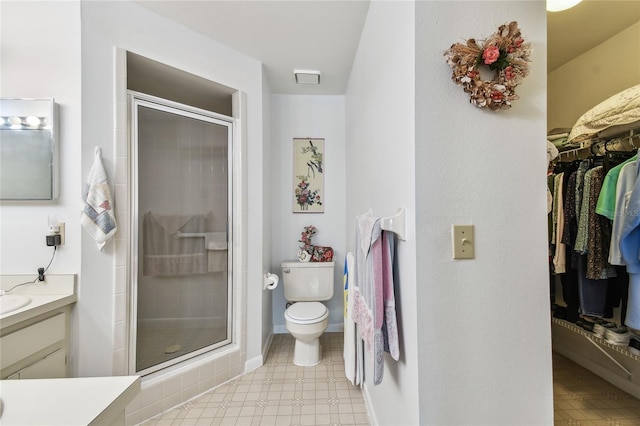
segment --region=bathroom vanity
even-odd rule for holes
[[[13,425],[124,425],[126,407],[140,391],[140,376],[130,376],[69,378],[70,373],[68,360],[70,335],[70,319],[72,306],[76,301],[76,275],[57,275],[49,274],[44,282],[35,282],[18,287],[0,297],[0,375],[3,380],[0,384],[0,424]],[[0,288],[5,291],[20,283],[34,280],[33,276],[0,276]]]
[[[0,397],[2,404],[0,415],[0,423],[8,425],[46,425],[50,426],[61,425],[125,425],[124,413],[127,404],[133,400],[140,390],[140,378],[136,376],[115,376],[107,377],[52,379],[22,380],[5,380],[0,388]]]
[[[31,379],[60,378],[69,376],[69,362],[68,364],[71,307],[76,302],[75,275],[47,275],[46,281],[31,283],[18,287],[0,297],[0,379]],[[6,291],[16,284],[32,280],[34,276],[0,276],[0,288]]]

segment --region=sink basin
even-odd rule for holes
[[[21,308],[31,303],[31,298],[27,296],[23,295],[9,295],[5,294],[5,295],[0,296],[0,315],[8,313]]]

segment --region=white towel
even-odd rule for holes
[[[102,161],[100,148],[96,146],[94,162],[86,182],[83,189],[83,204],[81,216],[81,224],[94,240],[97,244],[98,249],[101,250],[106,243],[117,232],[117,227],[111,193]]]
[[[186,215],[181,219],[176,219],[174,215],[170,215],[167,221],[166,217],[148,212],[143,217],[142,235],[143,247],[143,275],[168,276],[207,273],[208,263],[208,255],[205,246],[205,233],[203,233],[205,219],[203,215]],[[171,235],[163,225],[170,222],[185,224],[178,230],[187,235],[186,237],[176,237],[175,232]]]
[[[356,330],[356,326],[352,316],[355,295],[351,293],[353,285],[355,281],[355,258],[351,251],[346,254],[344,269],[344,335],[344,348],[343,355],[345,367],[345,374],[349,381],[354,385],[360,384],[360,376],[358,370],[357,345],[362,341],[357,337]]]

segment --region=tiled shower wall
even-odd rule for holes
[[[140,119],[138,125],[148,144],[140,143],[139,169],[141,185],[145,188],[139,193],[140,217],[149,213],[159,217],[166,215],[180,215],[186,217],[203,216],[204,222],[198,232],[226,232],[228,211],[228,155],[226,146],[227,136],[226,127],[201,123],[194,125],[194,119],[169,120],[159,119],[156,112],[151,119]],[[138,318],[148,320],[147,323],[167,323],[167,316],[177,321],[201,319],[213,326],[225,327],[226,321],[227,301],[226,297],[227,273],[219,270],[218,273],[166,276],[141,275],[138,282]],[[138,220],[139,233],[144,234],[143,220]],[[194,228],[188,232],[197,232]]]
[[[234,243],[232,249],[234,278],[233,311],[233,344],[142,378],[141,392],[126,408],[126,424],[131,425],[139,423],[188,400],[243,373],[246,359],[246,237],[247,221],[247,193],[245,181],[246,169],[243,164],[245,145],[244,137],[239,137],[234,142],[233,187],[234,197]],[[130,261],[128,243],[131,233],[129,228],[130,196],[129,167],[127,87],[126,80],[127,70],[126,51],[117,47],[114,52],[115,76],[114,86],[115,94],[115,168],[114,191],[116,216],[120,230],[115,239],[114,282],[113,375],[128,375],[128,318],[129,304],[128,289]]]

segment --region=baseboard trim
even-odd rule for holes
[[[254,357],[250,359],[245,362],[245,373],[252,371],[262,366],[268,354],[271,344],[273,340],[273,334],[270,334],[267,339],[262,349],[262,354],[258,356]]]
[[[378,426],[379,424],[377,420],[375,410],[374,410],[370,395],[366,386],[361,386],[364,401],[367,412],[371,426]]]

